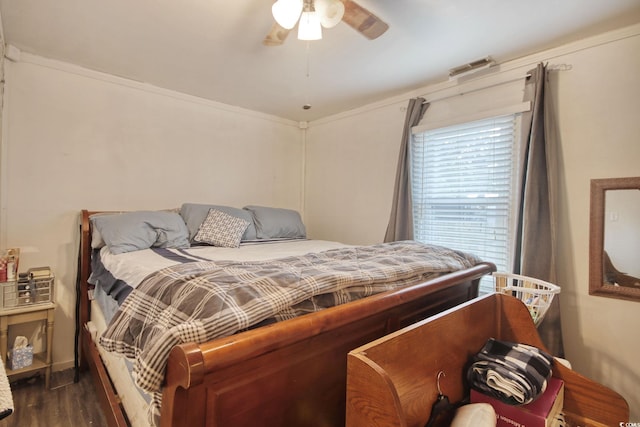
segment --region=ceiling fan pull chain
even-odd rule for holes
[[[309,103],[310,81],[310,41],[306,41],[306,70],[305,93],[305,103],[302,108],[307,110],[311,108],[311,104]]]

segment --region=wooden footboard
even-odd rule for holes
[[[494,265],[486,262],[469,269],[445,275],[424,283],[384,293],[301,317],[197,345],[192,343],[173,347],[167,366],[160,421],[162,426],[217,426],[221,427],[248,426],[339,426],[345,423],[346,370],[347,353],[353,349],[398,329],[476,297],[480,278],[496,270]],[[82,333],[82,365],[90,367],[110,426],[126,426],[128,422],[95,346],[87,333]],[[90,240],[89,211],[82,211],[81,234],[81,325],[86,324],[90,318],[87,280],[90,273]]]
[[[184,425],[218,427],[251,426],[341,426],[345,421],[346,369],[347,354],[350,350],[412,323],[471,299],[477,292],[477,278],[492,271],[493,266],[486,264],[398,291],[389,292],[299,318],[239,334],[200,345],[188,344],[175,347],[171,352],[163,396],[161,426]]]

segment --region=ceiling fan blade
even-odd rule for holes
[[[280,25],[275,21],[269,32],[265,37],[262,43],[267,46],[275,46],[282,45],[285,40],[289,34],[290,30],[286,29]]]
[[[344,0],[345,12],[342,20],[357,31],[359,32],[369,39],[375,39],[382,35],[389,27],[387,24],[368,10],[351,0]]]

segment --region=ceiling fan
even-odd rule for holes
[[[298,38],[304,40],[315,40],[321,38],[321,27],[330,28],[343,21],[369,39],[375,39],[383,34],[390,27],[370,11],[351,0],[277,0],[272,7],[272,11],[275,21],[269,32],[263,40],[263,44],[269,46],[281,46],[297,22],[298,26]]]

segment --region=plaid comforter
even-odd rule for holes
[[[189,342],[201,343],[265,323],[288,319],[392,289],[420,282],[442,274],[470,267],[480,262],[475,256],[437,246],[426,245],[411,241],[404,241],[357,247],[350,247],[268,261],[246,262],[194,262],[165,268],[149,276],[129,295],[100,339],[100,343],[106,350],[119,353],[134,360],[134,379],[141,388],[150,392],[160,392],[166,363],[171,348],[178,344]]]

